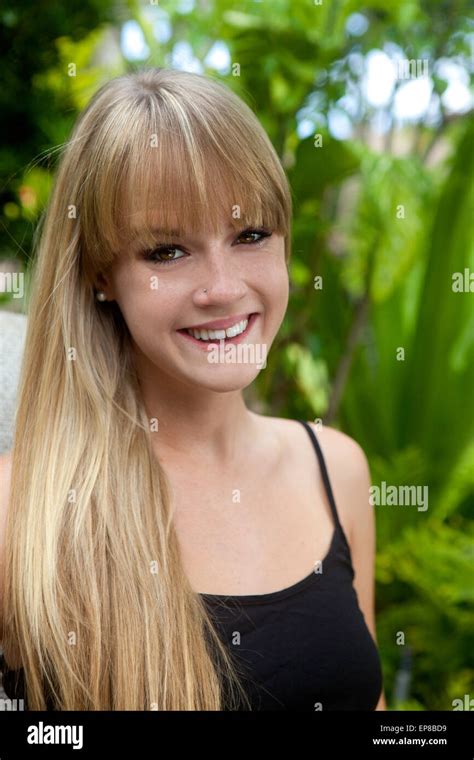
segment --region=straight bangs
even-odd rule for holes
[[[277,155],[254,115],[242,101],[233,102],[233,95],[223,88],[224,104],[200,96],[198,86],[194,103],[188,94],[182,101],[168,89],[160,88],[153,92],[140,93],[133,103],[120,103],[103,126],[104,138],[95,178],[94,213],[84,214],[82,230],[93,271],[113,262],[120,252],[126,252],[129,247],[150,249],[158,242],[172,242],[178,233],[192,235],[201,231],[216,234],[223,228],[232,228],[237,233],[248,227],[267,228],[286,237],[286,260],[289,256],[291,201],[286,180]]]

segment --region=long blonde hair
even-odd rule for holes
[[[172,521],[173,508],[166,476],[152,449],[150,426],[135,373],[129,331],[116,303],[95,301],[95,275],[113,263],[125,241],[140,236],[144,244],[152,243],[157,217],[167,230],[177,227],[218,229],[225,216],[236,230],[264,224],[284,235],[286,263],[290,257],[291,194],[280,160],[253,111],[223,83],[202,75],[161,68],[149,68],[113,79],[100,88],[79,117],[62,153],[50,202],[40,222],[14,433],[12,479],[5,545],[4,652],[18,652],[24,669],[28,709],[45,710],[47,693],[56,710],[204,710],[237,709],[242,692],[238,666],[218,636],[201,597],[193,591],[184,572]]]

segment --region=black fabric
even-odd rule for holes
[[[350,548],[339,518],[324,458],[313,429],[303,420],[299,420],[308,432],[315,449],[334,522],[334,528],[330,548],[317,569],[292,586],[272,593],[258,595],[230,596],[201,594],[222,639],[233,655],[252,710],[290,710],[294,711],[339,710],[375,710],[382,688],[382,672],[378,650],[367,626],[353,585],[354,573]],[[26,708],[23,671],[8,670],[4,659],[0,657],[0,668],[4,670],[3,684],[9,698],[25,699]],[[239,709],[248,709],[243,703]]]
[[[378,650],[367,626],[353,585],[354,573],[350,548],[339,518],[324,458],[313,429],[304,420],[299,420],[308,432],[315,449],[334,521],[333,538],[328,552],[317,567],[321,572],[312,571],[309,575],[290,587],[269,594],[237,596],[202,595],[211,612],[220,636],[232,652],[253,710],[290,710],[294,711],[337,710],[374,710],[381,694],[383,678]]]

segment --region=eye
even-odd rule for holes
[[[239,238],[246,237],[248,238],[252,236],[257,235],[259,239],[251,239],[244,242],[243,245],[247,244],[254,245],[262,244],[264,239],[271,236],[271,231],[263,229],[257,229],[249,228],[240,233]]]
[[[171,264],[183,257],[179,255],[176,259],[172,257],[174,252],[178,251],[182,252],[180,248],[173,246],[169,246],[161,245],[146,253],[144,257],[146,260],[156,264],[162,265]],[[155,258],[155,256],[161,256],[162,254],[166,256],[168,255],[168,258]],[[187,254],[183,254],[184,256]]]
[[[154,249],[144,252],[143,256],[145,260],[158,265],[166,265],[173,264],[180,259],[188,255],[178,246],[172,245],[159,244]],[[248,238],[241,244],[258,246],[263,244],[264,240],[272,235],[271,231],[264,229],[257,229],[249,228],[240,233],[238,240],[242,238]],[[175,252],[181,252],[181,256],[175,256]],[[253,238],[257,235],[257,239]]]

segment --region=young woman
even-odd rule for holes
[[[221,83],[200,75],[165,69],[147,69],[112,80],[99,90],[80,117],[65,148],[42,229],[33,279],[12,457],[3,457],[2,545],[4,685],[10,697],[24,697],[28,709],[93,710],[282,710],[383,709],[382,677],[375,639],[373,586],[374,524],[368,498],[370,482],[366,459],[358,445],[344,434],[301,421],[260,416],[247,408],[241,392],[255,380],[288,308],[291,196],[285,174],[267,135],[248,106]]]

